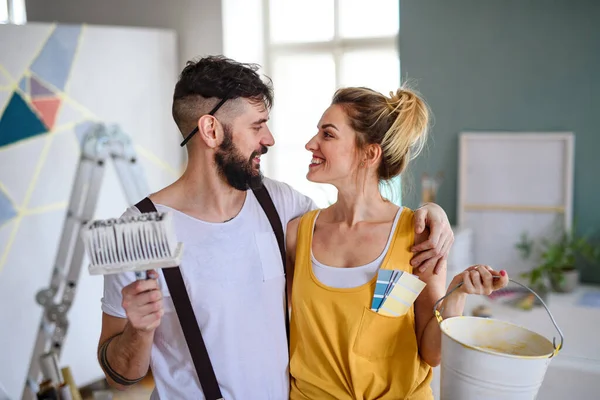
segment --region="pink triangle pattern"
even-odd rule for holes
[[[50,99],[31,100],[34,107],[39,113],[44,123],[49,130],[53,128],[58,110],[61,100],[58,98],[48,98]]]

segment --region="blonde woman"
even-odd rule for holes
[[[433,399],[430,384],[433,366],[440,364],[441,333],[432,311],[434,303],[446,293],[446,268],[434,273],[431,268],[421,272],[413,271],[427,285],[407,313],[398,317],[385,316],[369,310],[379,269],[397,269],[413,274],[411,246],[427,240],[428,231],[415,236],[412,211],[405,207],[399,207],[383,198],[379,190],[379,183],[401,174],[411,158],[417,155],[427,135],[429,116],[427,105],[416,93],[407,89],[400,89],[388,97],[367,88],[345,88],[336,92],[331,105],[324,113],[318,125],[318,132],[305,147],[313,154],[307,177],[312,182],[333,184],[338,190],[337,202],[325,209],[312,211],[288,223],[287,240],[288,268],[293,268],[290,371],[291,375],[291,399]],[[462,281],[464,285],[444,301],[444,317],[462,315],[466,294],[487,294],[506,285],[509,278],[505,271],[497,272],[486,266],[473,266],[454,278],[451,287]]]

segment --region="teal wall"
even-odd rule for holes
[[[420,196],[419,176],[425,172],[431,173],[444,172],[445,179],[440,189],[437,202],[445,208],[452,223],[456,218],[457,197],[458,133],[463,130],[506,131],[571,131],[575,133],[574,216],[582,234],[600,228],[600,80],[600,0],[400,0],[400,54],[402,78],[413,79],[431,107],[436,120],[428,148],[411,166],[408,178],[413,181],[410,189],[404,192],[406,206],[415,207]],[[600,282],[600,267],[593,269],[584,267],[583,280]]]

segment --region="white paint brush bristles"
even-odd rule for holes
[[[117,219],[98,220],[90,222],[83,228],[82,236],[90,261],[89,271],[91,275],[119,273],[129,271],[139,272],[153,269],[179,266],[181,259],[183,245],[177,241],[173,227],[171,214],[162,212],[153,212],[130,217],[124,217]],[[137,274],[140,279],[143,274]]]

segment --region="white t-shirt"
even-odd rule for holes
[[[156,205],[159,211],[170,211],[173,215],[175,230],[179,241],[184,243],[184,253],[180,269],[223,396],[227,400],[281,400],[289,398],[288,359],[288,347],[285,329],[284,296],[284,270],[275,235],[265,214],[252,191],[248,191],[243,207],[236,217],[225,223],[212,223],[199,220],[165,206]],[[163,304],[165,313],[155,333],[150,362],[156,386],[151,398],[164,400],[193,399],[204,399],[193,363],[185,342],[163,274],[159,271],[159,283],[164,297]],[[284,229],[290,220],[316,208],[313,201],[285,184],[265,178],[264,183],[280,216]],[[122,303],[121,289],[135,280],[134,273],[105,275],[102,310],[109,315],[126,318]],[[131,207],[124,213],[130,215],[140,214],[136,207]]]

